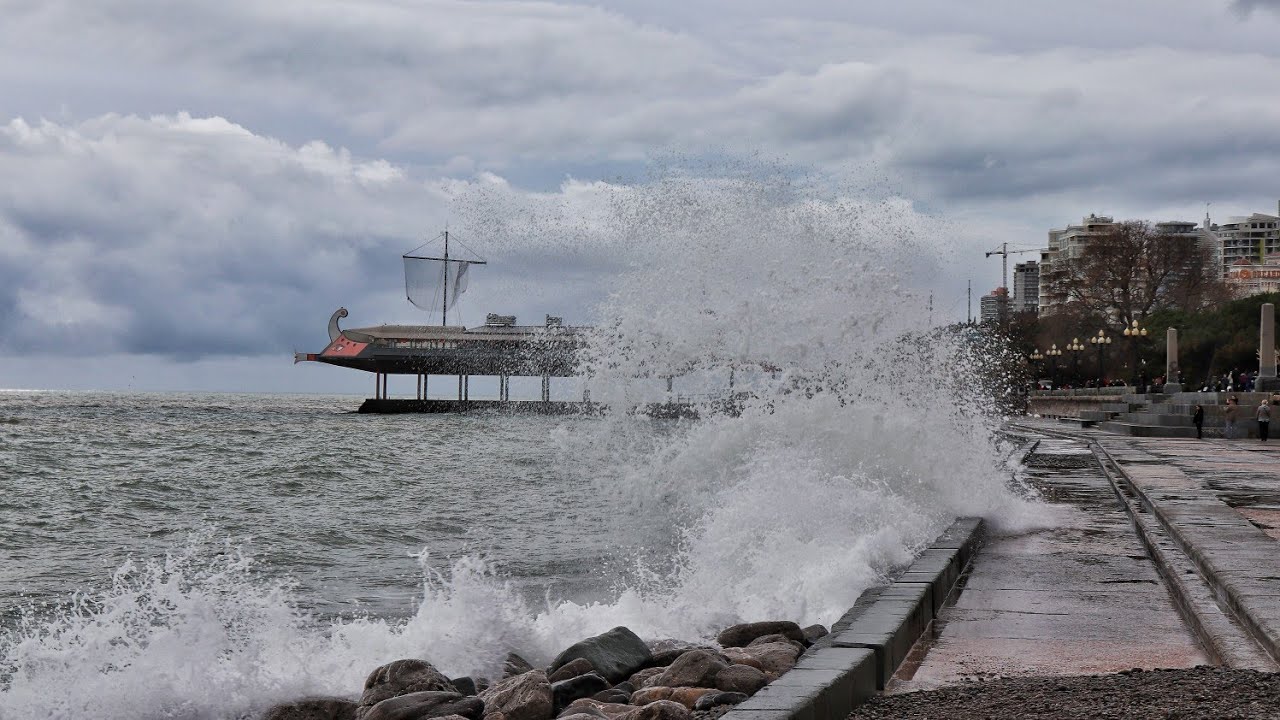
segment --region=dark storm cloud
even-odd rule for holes
[[[1264,9],[1274,11],[1280,11],[1280,0],[1233,0],[1232,5],[1233,10],[1243,16],[1248,16],[1256,9]]]

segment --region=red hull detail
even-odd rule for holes
[[[349,358],[358,356],[368,344],[351,341],[343,335],[341,335],[319,354],[323,357],[340,357]]]

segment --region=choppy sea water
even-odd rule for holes
[[[618,277],[580,360],[592,397],[610,410],[601,418],[356,415],[359,398],[156,394],[0,393],[0,718],[250,718],[275,702],[310,694],[356,695],[371,668],[402,656],[428,659],[448,675],[493,675],[509,650],[541,663],[575,640],[624,624],[646,638],[707,638],[734,622],[771,619],[830,624],[866,589],[906,563],[958,515],[981,515],[1000,528],[1044,523],[1042,507],[1013,479],[1000,433],[987,348],[970,332],[934,328],[926,299],[903,288],[891,269],[909,266],[913,240],[898,207],[797,195],[790,181],[704,183],[678,178],[614,196],[617,204],[573,237],[585,247],[632,246],[653,254]],[[654,421],[631,411],[665,399],[665,375],[678,376],[676,391],[715,399],[734,387],[742,412],[687,421]],[[481,217],[498,217],[503,209],[482,207]]]

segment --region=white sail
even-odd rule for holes
[[[450,274],[451,278],[449,285],[449,296],[446,310],[452,309],[456,304],[461,294],[467,289],[470,263],[464,262],[450,262],[448,270]]]

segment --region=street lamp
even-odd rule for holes
[[[1051,361],[1051,378],[1055,384],[1055,389],[1058,384],[1057,375],[1057,367],[1058,359],[1062,354],[1062,350],[1057,347],[1055,342],[1045,353]]]
[[[1073,338],[1071,342],[1067,345],[1067,350],[1072,352],[1072,372],[1074,377],[1078,380],[1079,376],[1078,364],[1079,358],[1079,353],[1084,350],[1084,346],[1077,338]]]
[[[1033,376],[1038,374],[1037,366],[1043,361],[1045,357],[1037,348],[1033,348],[1033,352],[1028,355],[1028,359],[1031,363]],[[1033,377],[1033,381],[1037,390],[1039,388],[1039,380]]]
[[[1103,357],[1106,346],[1112,343],[1112,337],[1106,335],[1105,330],[1100,329],[1097,335],[1090,338],[1089,342],[1097,347],[1098,351],[1098,377],[1100,382],[1102,382],[1103,376]]]
[[[1139,373],[1138,350],[1137,342],[1139,338],[1145,338],[1148,333],[1147,328],[1141,327],[1138,320],[1134,319],[1130,326],[1126,326],[1123,332],[1125,336],[1130,338],[1130,349],[1131,353],[1133,370],[1135,374],[1134,383],[1135,387],[1139,385],[1140,378]]]

